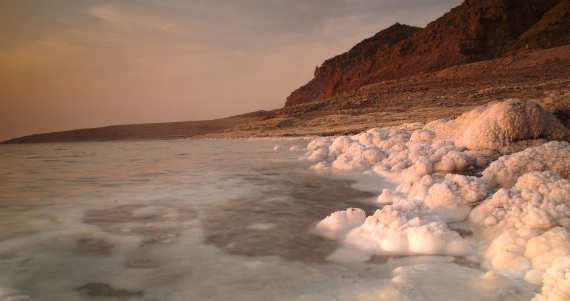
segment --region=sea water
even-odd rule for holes
[[[12,145],[0,145],[0,300],[106,300],[426,300],[449,299],[472,300],[498,300],[504,295],[502,287],[488,289],[479,285],[486,271],[450,256],[374,257],[364,263],[336,263],[327,257],[340,247],[340,242],[321,236],[313,230],[317,222],[336,211],[358,206],[370,216],[378,207],[373,202],[382,190],[396,185],[376,176],[344,172],[319,172],[309,168],[310,162],[297,160],[304,152],[288,151],[291,146],[298,145],[305,149],[308,142],[303,140],[228,140],[206,141],[162,141]],[[532,292],[519,292],[518,300],[529,300]],[[275,144],[281,146],[282,151],[274,151]],[[402,277],[406,277],[405,285],[399,284]]]

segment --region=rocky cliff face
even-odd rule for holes
[[[348,52],[326,61],[315,70],[315,78],[305,85],[292,93],[287,99],[286,106],[309,102],[359,88],[366,85],[386,80],[396,79],[427,72],[431,72],[462,64],[492,59],[497,56],[519,52],[523,49],[542,49],[568,43],[551,41],[560,40],[560,36],[568,37],[567,28],[566,0],[467,0],[460,6],[455,8],[423,29],[397,24],[360,43]],[[563,28],[554,30],[550,37],[544,37],[543,33],[556,27]]]
[[[316,68],[314,74],[315,78],[306,85],[295,91],[288,98],[286,105],[291,105],[301,103],[309,102],[321,96],[329,96],[342,91],[358,88],[361,82],[365,81],[376,68],[376,63],[383,53],[390,51],[393,46],[408,38],[412,37],[414,33],[418,32],[421,28],[396,23],[394,25],[359,43],[347,52],[325,61],[321,66]]]
[[[508,56],[526,53],[538,50],[551,48],[570,44],[570,0],[563,0],[557,5],[545,14],[542,19],[516,39],[506,45],[500,50],[497,56]]]

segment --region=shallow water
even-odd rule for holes
[[[453,257],[431,256],[392,258],[375,258],[363,264],[337,264],[327,261],[327,256],[337,249],[339,243],[313,233],[314,225],[332,212],[358,206],[370,215],[377,207],[371,204],[383,188],[396,186],[377,177],[346,173],[320,173],[308,168],[311,163],[297,160],[302,153],[287,151],[293,145],[307,146],[307,141],[258,141],[225,140],[221,141],[168,141],[10,145],[0,146],[0,300],[21,294],[35,300],[405,300],[408,295],[415,301],[416,288],[399,285],[393,281],[395,269],[401,266],[408,269],[404,273],[417,281],[417,288],[427,288],[422,296],[452,297],[455,293],[474,290],[467,300],[480,300],[491,296],[469,282],[486,272]],[[273,152],[274,145],[282,145],[283,151]],[[454,287],[442,289],[455,281]],[[438,279],[425,275],[441,275]]]

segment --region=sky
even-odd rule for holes
[[[397,22],[423,27],[463,1],[457,0],[171,0],[104,1],[91,0],[0,0],[0,141],[32,134],[122,124],[166,122],[214,119],[260,110],[269,110],[282,107],[290,93],[312,79],[315,66],[320,65],[327,59],[347,51],[358,42]]]

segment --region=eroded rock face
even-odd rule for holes
[[[402,41],[408,39],[422,28],[396,24],[359,43],[347,52],[325,61],[321,66],[316,68],[314,74],[315,78],[307,84],[293,92],[287,99],[286,106],[309,102],[316,98],[323,96],[330,96],[340,92],[358,88],[380,67],[377,64],[379,60],[378,58],[384,56],[388,52],[392,51],[393,47]]]
[[[526,53],[541,49],[546,49],[570,44],[570,0],[563,0],[543,16],[543,18],[527,31],[516,39],[508,44],[499,52],[498,56],[507,56]]]
[[[537,40],[531,50],[555,47],[562,43],[567,43],[560,39],[560,34],[564,35],[564,26],[561,22],[555,24],[548,20],[564,19],[565,4],[558,5],[568,0],[545,0],[535,1],[493,0],[477,1],[467,0],[460,6],[455,8],[423,29],[397,24],[358,44],[348,52],[326,61],[315,70],[315,78],[307,84],[293,92],[287,99],[286,106],[309,102],[359,88],[369,84],[411,76],[420,73],[438,71],[452,66],[493,59],[508,45],[508,53],[517,53],[519,49],[526,48],[527,40]],[[550,32],[557,26],[563,28],[554,30],[555,34],[544,35],[541,33]],[[548,18],[541,23],[543,16]],[[521,41],[513,42],[521,37]],[[557,39],[556,43],[549,41]]]

